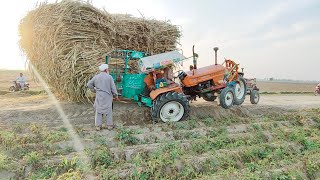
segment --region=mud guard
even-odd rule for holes
[[[177,84],[173,84],[171,85],[166,86],[168,87],[159,88],[155,90],[151,91],[150,96],[151,99],[154,100],[161,94],[168,92],[174,92],[183,93],[182,88]]]

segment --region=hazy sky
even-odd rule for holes
[[[183,35],[181,39],[181,46],[186,56],[191,56],[191,48],[194,43],[199,54],[198,67],[213,64],[213,47],[219,46],[219,61],[222,62],[224,57],[233,59],[245,68],[245,73],[249,76],[261,78],[270,77],[309,80],[320,80],[319,70],[320,66],[320,0],[291,0],[287,1],[273,0],[266,1],[246,0],[216,0],[174,0],[91,0],[97,8],[104,8],[111,13],[126,13],[141,17],[139,10],[144,16],[163,20],[168,18],[173,24],[181,26]],[[21,18],[41,0],[8,0],[3,2],[0,8],[0,18],[2,25],[0,32],[1,39],[0,44],[1,52],[0,69],[24,69],[24,60],[18,46],[18,25]],[[190,64],[191,61],[184,64]]]

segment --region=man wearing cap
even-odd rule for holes
[[[87,83],[87,87],[92,91],[96,93],[96,96],[94,106],[96,112],[95,113],[95,125],[97,130],[101,130],[102,125],[102,121],[103,115],[106,116],[107,120],[107,128],[110,129],[114,128],[114,126],[112,116],[112,107],[113,97],[115,97],[117,101],[118,99],[118,95],[114,81],[111,75],[109,75],[108,70],[108,64],[103,64],[99,66],[100,73],[96,75]]]

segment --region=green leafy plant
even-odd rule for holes
[[[1,144],[8,150],[14,146],[15,145],[16,135],[15,133],[6,131],[1,131],[0,134],[0,144]]]
[[[109,151],[106,147],[101,147],[97,149],[92,151],[91,156],[92,165],[94,168],[98,166],[103,166],[104,168],[108,168],[113,162],[111,155]]]
[[[41,156],[38,152],[34,151],[33,151],[29,153],[24,156],[23,158],[26,162],[28,165],[33,165],[31,166],[37,165],[40,161],[42,157]]]
[[[70,171],[72,172],[77,169],[78,164],[79,160],[77,156],[75,156],[70,160],[66,158],[63,158],[58,166],[59,170],[59,172],[65,173],[66,172],[70,172]]]
[[[46,132],[45,137],[44,141],[45,140],[47,142],[48,142],[52,143],[61,141],[66,140],[70,137],[69,136],[67,132],[61,131],[48,131],[50,132]]]
[[[306,162],[307,174],[310,179],[315,179],[320,178],[320,162],[319,158],[314,157],[310,157]]]
[[[0,169],[7,169],[8,167],[8,160],[9,162],[7,155],[5,155],[1,150],[0,153]]]
[[[84,177],[82,173],[78,170],[68,170],[68,171],[62,174],[57,177],[57,180],[80,180],[84,179]]]
[[[135,131],[130,129],[125,129],[123,128],[119,130],[116,136],[116,138],[122,142],[123,143],[127,145],[134,145],[139,143],[139,140],[137,138],[133,136],[135,133]]]
[[[212,126],[214,122],[214,119],[209,117],[210,118],[207,118],[203,119],[203,123],[207,126]]]

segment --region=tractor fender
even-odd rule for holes
[[[174,84],[170,85],[166,87],[159,88],[150,92],[150,97],[152,100],[156,99],[159,95],[167,92],[174,92],[183,93],[182,88],[177,84]]]
[[[226,85],[229,87],[234,87],[238,81],[230,81],[232,82],[228,82]]]

